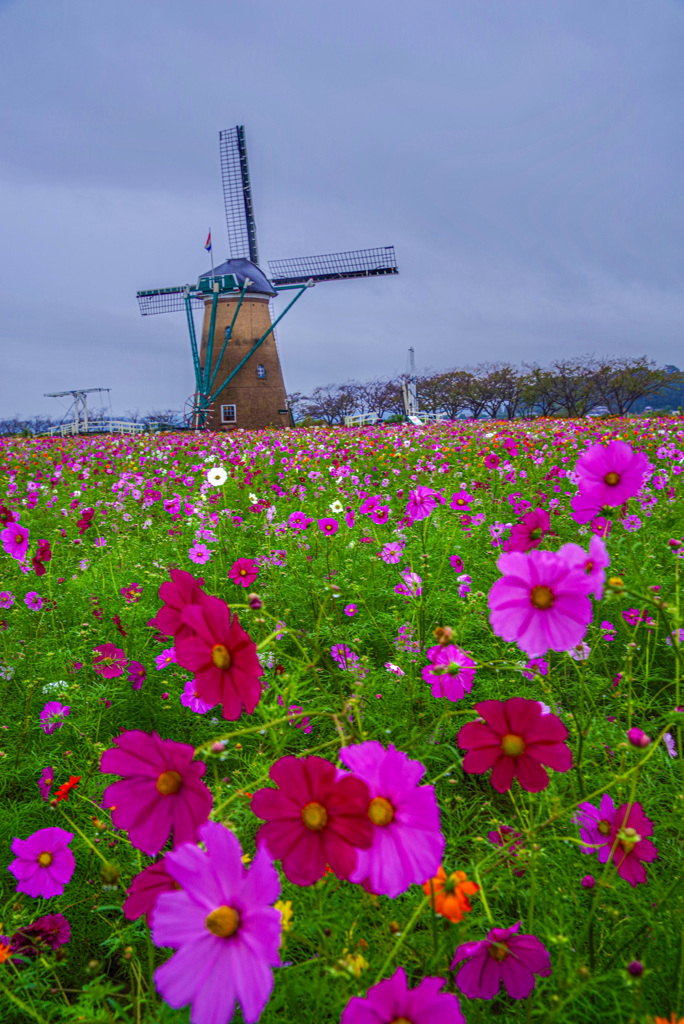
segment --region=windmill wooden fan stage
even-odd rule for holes
[[[290,426],[291,420],[274,332],[275,326],[307,289],[317,282],[398,274],[393,246],[316,256],[269,261],[269,277],[259,267],[256,229],[248,168],[244,127],[240,126],[219,133],[221,166],[230,258],[199,277],[197,284],[137,292],[141,315],[186,311],[195,375],[195,391],[187,403],[186,421],[198,429],[255,429]],[[278,294],[289,291],[294,293],[284,310],[272,321],[269,302]],[[193,315],[195,308],[204,308],[202,337],[198,348]]]

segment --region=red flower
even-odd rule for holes
[[[112,620],[118,630],[123,637],[127,637],[127,632],[123,627],[119,614],[114,615]]]
[[[117,678],[123,675],[128,660],[124,651],[109,643],[99,645],[94,649],[93,666],[96,673],[101,674],[105,679]],[[100,614],[99,619],[103,616]]]
[[[491,784],[500,793],[510,790],[513,779],[517,777],[522,788],[530,792],[542,791],[548,784],[549,778],[542,764],[563,772],[572,768],[572,754],[564,742],[568,735],[567,730],[558,717],[550,713],[544,714],[538,701],[521,698],[512,698],[505,701],[489,700],[476,704],[475,709],[484,720],[469,723],[462,727],[457,736],[457,744],[468,751],[463,762],[463,769],[469,773],[483,773],[492,767]]]
[[[300,760],[290,755],[280,758],[270,769],[269,776],[279,787],[278,791],[265,787],[254,794],[251,805],[255,814],[266,821],[257,834],[257,843],[263,842],[274,859],[281,859],[283,870],[288,879],[298,885],[311,885],[324,875],[327,862],[339,878],[348,879],[356,866],[356,848],[369,849],[373,840],[373,826],[367,813],[371,794],[366,783],[350,774],[338,779],[335,767],[323,758],[312,756]]]
[[[92,526],[92,519],[95,513],[94,508],[87,508],[82,511],[82,518],[77,522],[77,526],[79,534],[82,535],[86,530]]]
[[[252,584],[258,575],[259,567],[257,563],[251,559],[245,558],[239,558],[232,565],[228,573],[229,578],[237,585],[241,585],[246,588]]]
[[[147,923],[149,926],[151,912],[155,905],[157,898],[162,892],[173,891],[180,888],[166,871],[164,857],[157,862],[149,865],[136,875],[127,891],[127,898],[123,906],[124,917],[132,921],[145,914]]]
[[[63,784],[56,790],[54,798],[53,797],[55,803],[59,802],[62,800],[68,801],[69,792],[77,785],[81,778],[80,776],[70,776],[69,781]]]
[[[164,604],[155,617],[147,623],[167,636],[174,636],[178,639],[192,634],[192,630],[181,622],[181,613],[187,605],[197,603],[202,595],[201,584],[190,573],[182,570],[170,569],[171,582],[167,581],[162,584],[159,589],[159,595]]]
[[[223,704],[223,718],[231,720],[239,719],[243,706],[249,715],[253,712],[260,699],[262,669],[257,656],[256,646],[224,601],[200,592],[198,602],[186,605],[180,616],[185,632],[176,634],[175,647],[178,664],[195,673],[195,689],[198,697],[210,705]]]

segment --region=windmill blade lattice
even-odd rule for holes
[[[171,288],[140,291],[136,293],[141,315],[148,315],[172,312],[185,311],[185,299],[186,287]],[[190,295],[190,301],[193,308],[200,309],[204,307],[204,299]]]
[[[244,126],[237,126],[220,132],[220,157],[227,227],[231,257],[248,259],[254,263],[258,263],[258,253],[252,197],[247,160]]]
[[[309,280],[318,281],[396,274],[398,270],[393,246],[282,260],[269,261],[269,268],[274,285],[278,286],[282,285],[304,283]]]

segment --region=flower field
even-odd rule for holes
[[[276,1024],[481,1024],[485,1022],[669,1022],[684,1016],[684,793],[682,664],[684,645],[679,576],[684,563],[684,419],[457,421],[424,427],[311,428],[280,432],[0,440],[0,894],[0,1021],[224,1024],[230,1020]]]

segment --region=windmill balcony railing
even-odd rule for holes
[[[144,432],[148,428],[147,424],[118,420],[106,420],[88,424],[87,429],[84,423],[71,422],[50,428],[49,434],[64,436],[88,434],[115,433],[122,433],[135,434]]]

